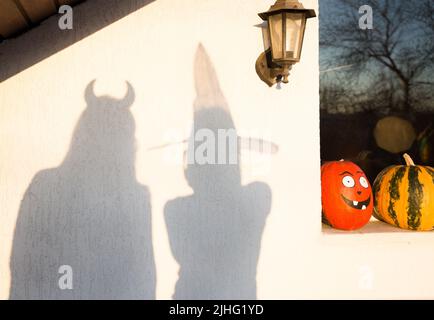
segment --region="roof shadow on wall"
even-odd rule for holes
[[[155,0],[93,0],[84,2],[73,8],[74,20],[73,30],[61,30],[58,26],[59,15],[55,15],[49,18],[39,26],[27,32],[16,38],[4,42],[0,44],[0,82],[5,80],[79,41],[106,27],[120,19],[130,14],[155,1]]]

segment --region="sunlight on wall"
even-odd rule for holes
[[[156,299],[170,299],[175,291],[180,266],[177,261],[218,266],[219,269],[200,276],[209,280],[204,286],[223,278],[231,264],[209,262],[219,257],[194,252],[191,260],[174,257],[169,237],[174,232],[166,227],[165,206],[175,199],[175,209],[183,204],[198,209],[191,199],[203,199],[189,186],[184,171],[183,154],[189,146],[182,141],[190,137],[198,90],[194,71],[199,43],[202,43],[208,57],[204,70],[212,65],[214,70],[203,78],[220,89],[211,92],[225,98],[226,125],[236,128],[239,137],[263,138],[278,146],[278,151],[261,164],[260,154],[242,149],[241,182],[235,189],[241,195],[244,189],[258,196],[249,198],[246,207],[254,200],[266,208],[268,186],[271,192],[271,207],[263,231],[257,270],[257,298],[381,298],[433,297],[433,279],[426,276],[434,266],[434,254],[424,233],[416,236],[390,235],[387,234],[321,235],[320,207],[319,98],[318,93],[318,19],[311,19],[308,23],[301,62],[293,68],[289,82],[282,90],[270,89],[258,79],[254,67],[262,48],[261,31],[253,26],[260,22],[257,12],[266,11],[274,0],[185,0],[186,1],[158,0],[12,77],[0,84],[0,298],[8,299],[12,276],[9,264],[24,258],[23,249],[30,257],[36,249],[20,246],[13,237],[22,198],[48,206],[40,208],[37,204],[20,210],[41,213],[35,219],[58,235],[58,227],[75,225],[65,231],[65,236],[83,250],[76,256],[84,266],[89,249],[83,236],[95,229],[91,243],[106,239],[100,246],[109,245],[123,254],[122,245],[135,240],[132,228],[141,237],[133,216],[123,219],[117,215],[117,208],[134,213],[141,189],[149,191],[149,201],[152,207],[152,242],[156,267]],[[221,227],[223,222],[205,210],[209,220],[181,221],[189,232],[178,242],[189,243],[197,224],[209,228],[210,239],[221,234],[233,237],[235,244],[223,239],[223,256],[249,237],[248,231],[258,220],[232,220],[231,229]],[[46,23],[20,38],[0,45],[0,53],[6,62],[17,50],[29,50],[25,37],[34,37],[35,54],[50,38]],[[128,111],[110,118],[100,107],[115,105],[125,96],[127,80],[136,94]],[[99,99],[84,129],[75,128],[90,103],[85,99],[85,89],[95,79],[94,95]],[[107,252],[95,252],[94,268],[107,272],[105,262],[115,269],[121,260],[112,259]],[[35,175],[45,169],[54,168],[55,178],[45,178],[45,190],[28,189]],[[64,215],[69,212],[81,212],[98,202],[97,210],[89,210],[88,223],[77,223]],[[25,243],[35,235],[45,236],[25,222],[18,233]],[[91,198],[101,188],[123,195],[120,198]],[[124,285],[126,296],[136,294],[125,283],[133,281],[129,278],[114,280],[106,286]],[[72,31],[77,35],[92,28],[92,21],[83,21]],[[89,1],[78,7],[76,17],[81,9],[99,11],[94,5],[97,1]],[[188,256],[189,246],[173,250],[175,255]],[[87,147],[98,140],[108,148],[95,150]],[[104,9],[104,14],[95,14],[95,19],[110,19],[110,10]],[[317,0],[303,0],[305,6],[317,9]],[[123,158],[124,154],[110,149],[114,144],[132,156]],[[21,263],[13,273],[30,268],[30,263]],[[89,285],[85,277],[77,279],[76,287]],[[101,176],[86,180],[86,173],[79,168],[89,169],[89,175]],[[78,144],[71,144],[74,133],[81,137]],[[166,161],[169,155],[176,155],[177,161]],[[78,290],[73,298],[87,297]],[[131,144],[118,143],[123,136]],[[46,248],[37,248],[42,252],[54,253]],[[266,213],[267,208],[250,210]],[[42,241],[29,241],[37,247]],[[226,198],[224,204],[230,208],[230,200]],[[73,149],[77,157],[68,157]],[[80,196],[71,201],[72,193]],[[237,294],[226,287],[226,293]],[[61,193],[63,202],[56,198]]]
[[[34,176],[43,169],[58,168],[63,163],[70,148],[74,130],[86,106],[84,89],[95,78],[95,95],[121,99],[125,93],[127,80],[135,90],[135,99],[130,109],[135,122],[135,180],[149,189],[152,208],[152,239],[157,273],[156,298],[169,300],[174,293],[180,267],[172,254],[164,212],[165,205],[171,200],[192,195],[193,191],[186,181],[183,162],[168,163],[163,160],[170,151],[181,158],[188,144],[173,144],[166,148],[154,148],[188,138],[192,125],[196,95],[194,67],[198,44],[202,43],[211,61],[238,134],[245,137],[263,137],[279,146],[279,151],[271,156],[266,167],[243,160],[241,164],[242,187],[256,181],[268,185],[271,190],[271,209],[266,221],[261,244],[257,273],[257,298],[313,298],[433,297],[432,281],[423,281],[422,275],[433,268],[432,253],[427,253],[425,244],[414,248],[404,241],[384,241],[384,235],[373,237],[356,236],[344,241],[325,239],[321,236],[320,213],[320,182],[318,76],[318,20],[312,18],[308,24],[301,62],[293,68],[288,84],[281,90],[271,89],[261,82],[255,72],[255,62],[262,49],[261,31],[253,26],[260,22],[257,12],[266,11],[274,0],[188,0],[182,1],[158,0],[12,77],[0,84],[0,244],[0,298],[8,299],[11,281],[10,260],[14,243],[14,232],[21,201]],[[13,42],[0,45],[5,60],[17,50],[28,50],[27,45],[21,37]],[[43,25],[27,34],[35,38],[34,45],[47,40]],[[372,288],[361,285],[365,271],[374,273]],[[84,32],[93,22],[88,20],[71,32]],[[304,0],[303,5],[317,9],[317,0]],[[80,229],[68,231],[68,236],[80,238]],[[260,155],[242,150],[243,159]],[[88,2],[76,8],[97,10]],[[119,202],[129,211],[133,206],[126,200]],[[110,18],[110,11],[104,16],[94,14],[96,19]],[[114,179],[108,187],[116,189],[118,181]],[[59,188],[67,188],[68,181],[60,181]],[[218,271],[210,279],[219,279]],[[98,119],[93,119],[96,128],[100,123]],[[392,279],[401,279],[400,286]]]

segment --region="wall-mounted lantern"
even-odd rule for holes
[[[256,71],[260,78],[271,87],[275,84],[288,83],[289,72],[294,64],[300,61],[306,24],[306,20],[317,16],[313,9],[305,9],[301,3],[297,0],[278,0],[268,11],[258,15],[265,21],[261,26],[263,35],[264,47],[265,51],[260,55],[256,63]]]

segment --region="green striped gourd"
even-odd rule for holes
[[[395,166],[391,166],[383,170],[377,177],[374,183],[374,216],[378,219],[387,223],[403,229],[422,231],[434,230],[434,168],[416,165],[408,154],[404,154],[406,165]]]

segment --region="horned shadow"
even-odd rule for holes
[[[186,180],[193,190],[193,194],[186,197],[180,197],[168,202],[165,207],[165,218],[172,254],[180,266],[179,275],[173,299],[256,299],[256,274],[262,234],[271,204],[271,189],[267,184],[258,182],[243,186],[241,182],[241,170],[238,162],[233,164],[228,161],[224,164],[199,164],[195,161],[188,161],[185,171]],[[212,132],[217,138],[219,129],[235,130],[235,126],[212,64],[204,48],[200,45],[196,54],[194,71],[197,96],[194,105],[194,123],[188,147],[188,153],[195,152],[201,143],[196,142],[193,137],[202,129]],[[220,151],[218,141],[213,141],[217,155]],[[230,155],[227,151],[227,161]]]
[[[156,273],[152,246],[150,193],[147,188],[137,182],[135,174],[135,122],[129,108],[135,100],[133,87],[128,82],[128,92],[123,99],[118,100],[108,96],[96,97],[93,92],[93,81],[85,90],[86,108],[77,123],[69,150],[64,160],[58,167],[41,171],[35,175],[23,198],[15,229],[10,267],[12,279],[9,299],[155,299]],[[72,279],[64,280],[58,269],[64,265],[72,267]],[[60,289],[59,280],[68,285],[66,290]]]

